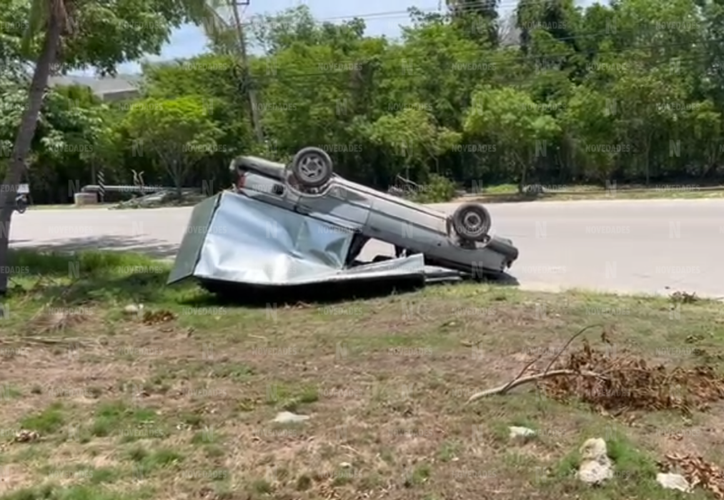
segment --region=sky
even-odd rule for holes
[[[442,12],[445,7],[445,0],[368,0],[358,3],[334,0],[271,0],[259,1],[249,0],[250,5],[245,7],[244,17],[248,18],[256,14],[273,14],[303,4],[307,5],[316,19],[321,21],[340,22],[351,19],[356,16],[363,18],[367,26],[367,34],[373,36],[385,35],[392,38],[400,35],[400,25],[409,25],[409,17],[406,13],[407,9],[414,6],[425,12]],[[164,48],[160,56],[149,56],[150,61],[167,60],[190,57],[206,52],[206,39],[200,28],[192,25],[185,25],[173,33],[169,42]],[[136,63],[130,63],[119,66],[119,73],[140,73],[140,66]],[[500,5],[501,14],[512,9],[516,3],[512,0],[501,0]],[[82,72],[90,77],[93,72]]]

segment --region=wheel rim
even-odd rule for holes
[[[463,223],[466,229],[471,232],[477,232],[482,228],[483,222],[482,218],[477,214],[472,212],[465,215],[463,219]]]
[[[323,178],[326,169],[324,161],[316,155],[308,155],[303,157],[299,163],[299,170],[301,175],[305,180],[314,181]]]

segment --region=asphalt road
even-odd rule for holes
[[[510,271],[523,288],[545,290],[580,288],[618,292],[647,293],[695,292],[701,296],[724,298],[724,200],[607,200],[601,201],[547,202],[527,202],[489,205],[495,233],[512,239],[520,250],[520,257]],[[184,233],[191,208],[169,208],[144,210],[71,209],[61,210],[30,210],[24,214],[14,216],[11,231],[11,246],[68,249],[90,248],[141,251],[164,257],[173,257]],[[367,257],[392,251],[388,245],[376,244],[367,246],[363,255]],[[455,208],[454,203],[436,206],[449,212]]]

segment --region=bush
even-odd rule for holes
[[[429,179],[428,183],[422,186],[420,191],[414,196],[414,200],[420,203],[441,203],[450,201],[455,198],[456,192],[456,186],[450,179],[436,174],[432,174]]]

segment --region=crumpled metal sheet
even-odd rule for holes
[[[449,280],[459,276],[445,269],[426,267],[422,254],[345,268],[345,260],[354,235],[353,231],[228,191],[206,200],[195,207],[168,283],[173,283],[192,276],[201,279],[226,281],[249,285],[282,286],[308,285],[329,282],[360,281],[380,279],[419,279],[422,283],[426,279]]]

